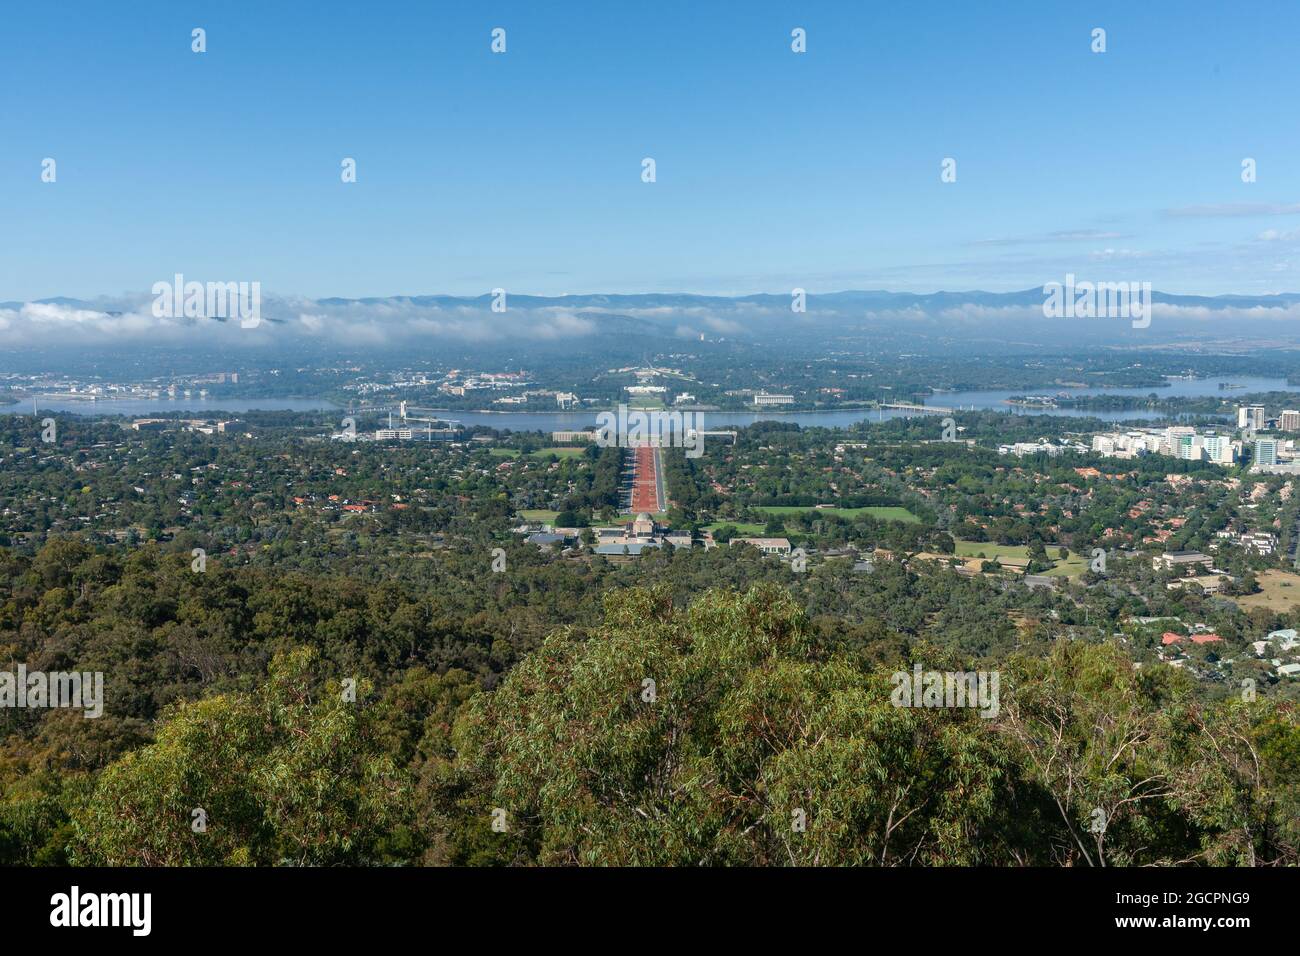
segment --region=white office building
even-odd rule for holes
[[[1211,435],[1203,437],[1202,442],[1206,457],[1214,463],[1224,465],[1232,465],[1236,459],[1236,453],[1233,441],[1228,437],[1217,435]]]

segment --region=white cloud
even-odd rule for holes
[[[1105,241],[1130,238],[1127,234],[1115,232],[1087,229],[1056,231],[1044,234],[976,240],[969,244],[979,246],[1006,246],[1061,242]]]
[[[1148,252],[1139,250],[1106,248],[1089,253],[1089,258],[1097,261],[1131,260],[1147,258],[1152,254]]]
[[[504,313],[494,313],[484,304],[446,304],[422,305],[400,300],[373,302],[324,303],[300,298],[263,297],[260,325],[245,329],[238,320],[155,317],[151,297],[138,296],[99,305],[31,301],[16,308],[0,309],[0,346],[98,346],[129,343],[229,347],[311,340],[366,347],[397,345],[416,339],[442,339],[468,343],[569,339],[592,335],[598,331],[598,322],[566,308],[510,308]]]
[[[1224,203],[1222,204],[1207,204],[1173,208],[1165,210],[1165,215],[1173,217],[1189,217],[1204,218],[1291,215],[1300,214],[1300,203]]]

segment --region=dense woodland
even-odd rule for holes
[[[253,567],[192,571],[188,558],[143,547],[120,560],[72,542],[53,542],[32,560],[7,558],[0,590],[5,657],[46,669],[103,670],[107,713],[96,721],[68,711],[4,711],[0,851],[10,863],[687,863],[877,863],[1296,862],[1300,732],[1295,702],[1279,697],[1207,699],[1187,676],[1168,668],[1134,671],[1131,658],[1113,644],[1058,636],[1046,624],[1017,630],[1005,615],[1012,596],[943,572],[921,577],[886,567],[866,586],[826,572],[809,576],[801,601],[780,584],[702,590],[725,581],[720,556],[698,554],[638,563],[651,588],[613,586],[619,571],[541,566],[500,581],[451,562],[439,586],[284,573]],[[912,666],[964,669],[996,660],[1004,675],[1002,712],[990,721],[970,711],[893,708],[886,674]],[[1085,828],[1096,806],[1113,821],[1100,847]],[[796,841],[784,822],[798,808],[810,823]],[[190,830],[191,814],[201,807],[209,825],[202,835]],[[659,690],[653,707],[639,697],[648,676]],[[497,808],[509,814],[506,833],[491,829]],[[758,557],[732,573],[771,571]],[[340,689],[348,678],[359,683],[352,701]],[[891,813],[908,821],[892,833]]]

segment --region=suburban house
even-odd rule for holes
[[[1224,641],[1220,636],[1213,634],[1196,634],[1189,637],[1184,635],[1180,635],[1173,632],[1165,632],[1162,636],[1161,643],[1166,646],[1179,643],[1183,643],[1189,640],[1194,644],[1199,645],[1209,644]]]

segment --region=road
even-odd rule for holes
[[[652,514],[664,511],[666,506],[662,485],[660,462],[660,449],[648,446],[641,446],[634,448],[632,458],[633,478],[630,513],[637,514],[644,512]]]

